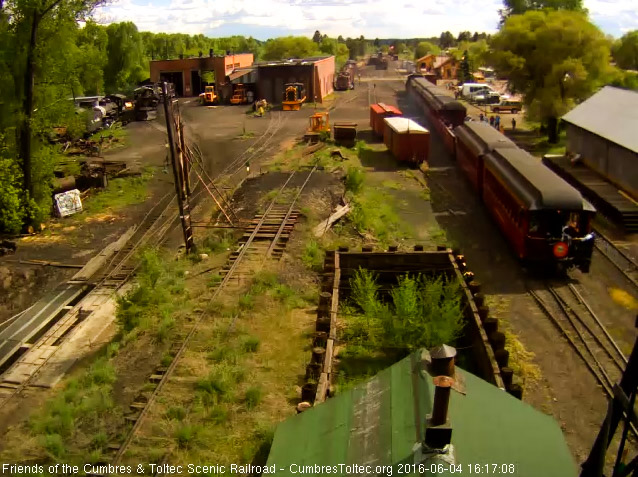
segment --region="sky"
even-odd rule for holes
[[[412,38],[438,36],[444,31],[450,31],[456,36],[461,31],[496,32],[499,20],[498,11],[502,6],[502,0],[238,0],[112,0],[95,13],[95,19],[104,24],[125,21],[133,21],[140,31],[197,34],[202,33],[211,37],[238,35],[251,36],[262,41],[277,36],[297,35],[312,36],[315,30],[331,36],[378,38]],[[591,20],[605,33],[618,37],[629,31],[638,29],[638,10],[635,6],[635,0],[584,0],[584,5],[589,11]]]

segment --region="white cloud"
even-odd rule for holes
[[[105,23],[124,21],[133,21],[142,31],[200,33],[217,36],[216,29],[223,28],[224,35],[237,29],[237,33],[248,34],[254,29],[256,38],[262,35],[275,36],[293,33],[311,35],[316,29],[331,36],[357,37],[363,35],[368,38],[403,38],[437,36],[443,31],[449,30],[455,35],[464,30],[494,32],[498,24],[498,10],[502,5],[501,0],[351,0],[346,2],[337,0],[237,0],[232,1],[210,0],[116,0],[107,6],[100,8],[95,17]],[[633,5],[635,0],[585,0],[585,6],[589,9],[592,19],[608,33],[619,35],[622,30],[638,29],[638,17]]]

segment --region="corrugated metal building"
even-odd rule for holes
[[[584,163],[638,200],[638,93],[609,86],[607,86],[576,107],[562,118],[567,124],[567,153],[575,155],[579,155]]]
[[[276,431],[267,464],[274,467],[275,475],[315,474],[358,475],[514,475],[518,477],[575,477],[578,473],[559,426],[553,419],[487,382],[457,367],[449,397],[448,425],[434,427],[428,417],[433,413],[435,390],[429,352],[420,349],[369,380],[283,422]],[[429,448],[422,445],[437,431],[445,432],[451,427],[451,446]],[[367,470],[353,470],[352,465],[369,465]]]
[[[322,102],[327,95],[333,92],[333,85],[335,73],[335,57],[330,55],[325,57],[315,57],[303,59],[263,62],[255,64],[258,71],[257,99],[265,99],[270,103],[278,104],[282,102],[284,93],[284,84],[291,83],[304,83],[307,98],[307,102],[311,102],[316,98],[317,102]]]
[[[158,82],[163,80],[174,83],[177,96],[197,96],[203,91],[205,83],[200,79],[203,71],[214,71],[217,90],[222,91],[221,86],[230,82],[229,77],[236,69],[248,67],[253,64],[254,57],[252,53],[239,53],[227,55],[214,56],[168,60],[158,60],[150,62],[150,77],[152,82]]]

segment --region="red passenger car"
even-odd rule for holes
[[[377,136],[382,138],[384,135],[384,118],[402,116],[403,114],[398,108],[381,103],[370,105],[370,125],[373,131]]]
[[[406,162],[416,165],[428,160],[430,136],[429,131],[417,123],[409,119],[401,117],[384,118],[385,129],[384,132],[384,143],[397,160]]]

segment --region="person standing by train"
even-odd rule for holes
[[[494,127],[498,130],[500,131],[500,117],[501,116],[497,115],[494,122]]]
[[[494,116],[490,116],[489,118],[489,122],[490,126],[494,127],[494,124],[495,120]]]
[[[511,121],[512,125],[512,130],[514,131],[516,128],[516,119],[514,118],[513,117]]]
[[[484,117],[483,113],[480,113],[479,117],[479,121],[482,123],[484,121]]]

